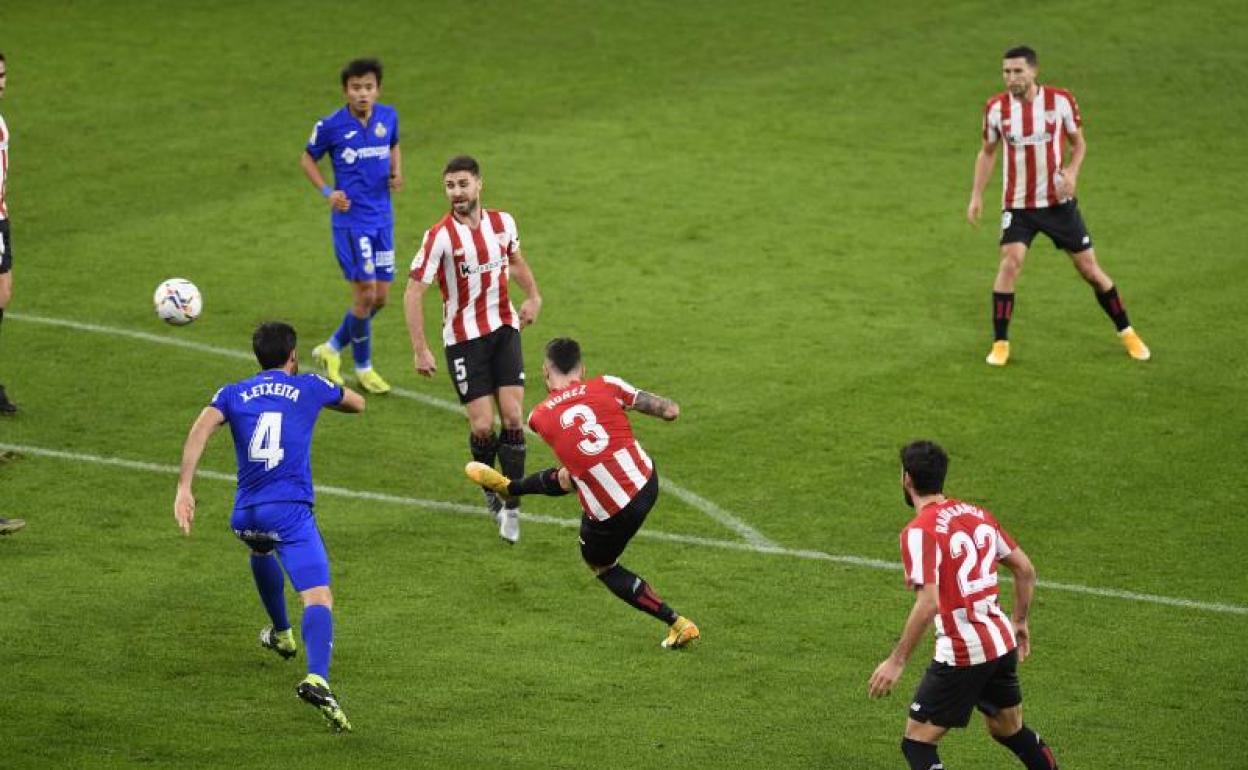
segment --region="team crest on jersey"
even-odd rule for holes
[[[363,269],[366,274],[373,274],[375,271],[374,261],[371,259],[366,259],[364,262]]]
[[[500,247],[500,248],[504,254],[511,254],[512,240],[510,234],[505,231],[495,234]]]
[[[461,395],[462,396],[466,395],[468,388],[468,382],[458,382],[457,387]]]
[[[1045,121],[1049,123],[1054,123],[1057,119],[1057,115],[1056,111],[1045,111],[1044,116]]]
[[[384,124],[379,123],[375,125],[374,133],[377,138],[383,138],[387,135],[387,131]]]

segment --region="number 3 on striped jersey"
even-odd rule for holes
[[[963,596],[969,596],[997,584],[997,575],[988,573],[998,554],[997,532],[993,527],[987,524],[980,524],[974,531],[973,536],[960,531],[953,534],[949,539],[950,553],[955,558],[965,557],[958,570],[957,577],[959,587]],[[977,546],[983,549],[983,554],[979,561],[979,577],[972,579],[970,576],[978,557]]]
[[[606,449],[610,440],[608,433],[598,422],[595,414],[588,406],[581,404],[570,407],[564,411],[560,418],[561,425],[565,428],[572,427],[576,420],[580,421],[578,428],[586,438],[577,444],[577,448],[586,455],[597,455]]]
[[[259,418],[250,441],[248,453],[249,459],[253,462],[264,462],[266,471],[271,470],[279,464],[284,457],[284,451],[281,446],[282,412],[262,412]]]

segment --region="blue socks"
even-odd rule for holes
[[[306,607],[303,614],[301,632],[306,651],[308,666],[308,673],[318,675],[329,682],[329,664],[332,653],[333,637],[333,621],[331,608],[324,605],[313,604]]]
[[[371,317],[357,318],[349,314],[350,332],[353,359],[356,371],[371,368]]]
[[[275,630],[284,631],[291,627],[288,619],[284,591],[284,576],[278,560],[273,555],[257,555],[253,553],[250,558],[251,567],[257,589]]]
[[[349,309],[344,316],[340,325],[329,340],[329,345],[335,352],[339,352],[348,346],[351,342],[350,323],[353,316]]]
[[[328,343],[335,352],[340,352],[348,346],[352,346],[353,358],[356,370],[371,367],[371,319],[377,315],[382,308],[375,308],[367,319],[357,319],[350,310],[346,312],[340,325],[331,337]]]

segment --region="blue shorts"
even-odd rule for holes
[[[392,225],[373,229],[333,228],[333,238],[335,253],[345,280],[355,282],[379,281],[392,282],[394,278],[395,259]]]
[[[237,536],[255,552],[268,553],[275,551],[297,592],[330,584],[328,555],[310,506],[304,503],[269,503],[235,509],[231,517],[231,526]]]

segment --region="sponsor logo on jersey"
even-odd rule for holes
[[[389,158],[391,149],[387,146],[380,147],[365,147],[357,149],[348,147],[343,150],[340,157],[346,165],[351,165],[355,163],[357,159],[378,158]]]
[[[353,130],[346,133],[343,137],[344,140],[348,140],[352,138],[357,135],[358,131],[357,130]]]
[[[466,277],[473,275],[489,272],[502,268],[506,263],[505,258],[500,258],[478,265],[469,265],[466,263],[459,263],[459,270],[461,277]]]
[[[1054,134],[1050,131],[1046,131],[1045,133],[1028,136],[1023,136],[1019,134],[1008,134],[1007,139],[1011,145],[1032,145],[1047,144],[1053,140]]]

